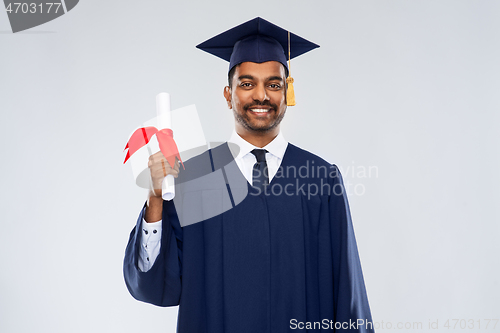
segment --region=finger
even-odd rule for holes
[[[158,164],[162,159],[166,159],[165,158],[160,150],[159,152],[158,152],[154,154],[149,156],[149,158],[153,163],[157,162]]]
[[[164,177],[166,177],[167,173],[165,168],[165,164],[163,160],[161,161],[163,173]]]
[[[163,178],[167,176],[165,175],[171,174],[175,176],[179,175],[179,171],[168,167],[168,163],[164,162],[166,163],[163,163],[157,164],[150,168],[150,170],[152,177],[159,178]]]
[[[151,156],[154,156],[156,158],[164,158],[164,156],[162,152],[160,151],[162,150],[159,151]]]
[[[169,162],[166,160],[162,160],[162,164],[163,162],[162,167],[164,167],[165,168],[167,172],[171,172],[169,171],[174,170],[171,166]]]

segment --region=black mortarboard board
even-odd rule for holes
[[[236,65],[246,61],[260,63],[268,61],[277,61],[283,64],[288,71],[287,61],[320,46],[301,37],[289,32],[288,31],[261,18],[257,17],[222,33],[196,46],[198,48],[230,62],[229,71]],[[288,51],[290,45],[290,58],[288,58]]]
[[[283,64],[285,68],[287,77],[289,75],[289,68],[287,61],[318,47],[318,45],[307,40],[265,20],[259,17],[257,17],[222,33],[196,46],[198,48],[230,62],[228,73],[235,66],[244,62],[250,62],[261,63],[269,61],[277,61]],[[295,99],[293,87],[293,78],[289,77],[287,79],[287,105],[295,105]]]

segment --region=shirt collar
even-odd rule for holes
[[[241,158],[247,154],[254,149],[266,149],[270,153],[278,158],[282,159],[285,153],[288,144],[280,130],[279,134],[268,144],[262,148],[257,147],[253,145],[239,136],[233,128],[232,134],[228,142],[235,144],[239,146],[240,150],[237,157]]]

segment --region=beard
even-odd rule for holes
[[[248,130],[256,132],[265,132],[269,131],[273,129],[280,124],[285,115],[286,109],[282,112],[278,114],[278,109],[277,105],[269,102],[270,101],[266,101],[262,103],[251,103],[243,105],[242,111],[238,111],[233,108],[233,113],[236,120],[239,123]],[[271,119],[261,120],[252,120],[249,115],[249,109],[250,109],[256,106],[268,106],[271,108],[269,112],[271,115]]]

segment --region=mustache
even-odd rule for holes
[[[247,110],[256,106],[267,106],[273,109],[273,110],[277,110],[277,104],[271,103],[271,102],[267,100],[262,102],[258,101],[255,101],[251,103],[245,104],[243,107],[243,108],[246,112]]]

